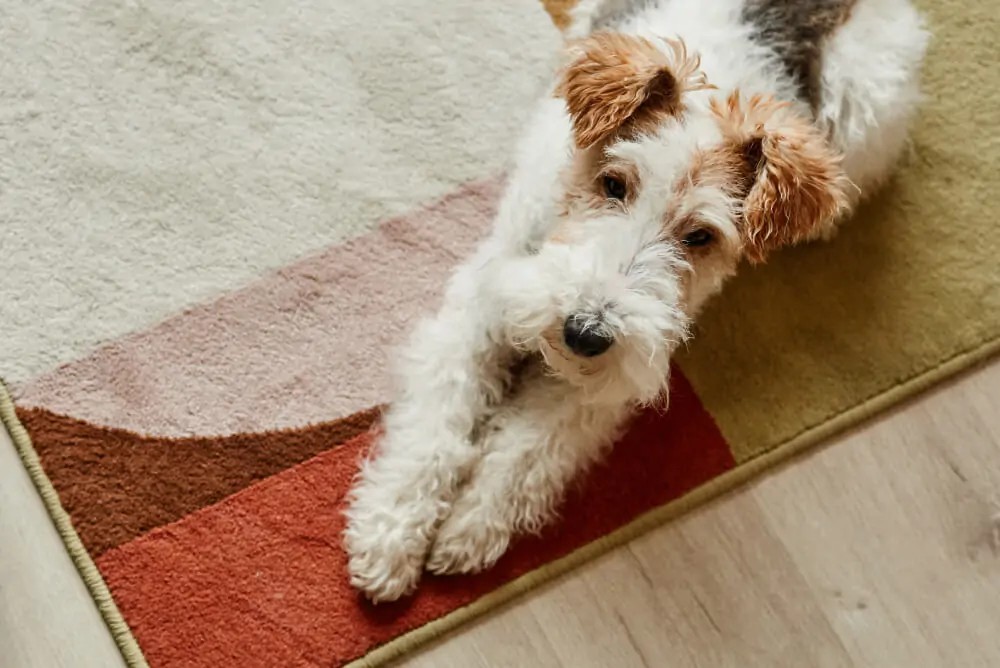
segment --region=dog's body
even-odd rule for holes
[[[778,246],[826,236],[857,202],[885,179],[905,147],[907,126],[918,99],[919,69],[928,36],[908,0],[661,0],[637,4],[586,0],[576,9],[569,63],[530,121],[492,234],[452,277],[440,313],[421,323],[399,357],[399,392],[386,415],[377,455],[366,462],[352,495],[345,538],[352,582],[374,600],[391,600],[411,591],[424,568],[441,573],[474,571],[493,564],[518,532],[536,531],[551,518],[569,481],[607,449],[637,406],[665,399],[670,357],[705,299],[716,293],[744,256],[756,261]]]

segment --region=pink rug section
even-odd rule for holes
[[[302,260],[218,300],[184,312],[151,329],[106,345],[93,353],[14,390],[20,408],[40,407],[101,425],[161,436],[209,436],[297,427],[340,418],[385,402],[388,396],[387,353],[400,342],[414,320],[436,307],[449,273],[489,229],[501,193],[502,177],[468,185],[422,210],[381,224],[377,230]]]

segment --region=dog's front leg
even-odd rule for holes
[[[455,502],[449,515],[439,529],[426,568],[437,573],[459,573],[474,572],[490,566],[505,552],[512,537],[520,532],[537,532],[553,517],[569,482],[595,461],[613,441],[630,411],[626,405],[584,404],[581,392],[539,370],[520,391],[498,410],[484,429],[482,447],[485,453]]]
[[[444,303],[437,315],[421,323],[397,358],[397,395],[384,418],[385,433],[376,446],[377,451],[364,464],[349,499],[344,536],[351,582],[374,601],[393,600],[412,591],[420,576],[435,527],[447,513],[459,485],[478,456],[470,440],[471,433],[488,408],[503,396],[511,350],[498,342],[498,311],[490,294],[491,274],[502,261],[502,254],[487,242],[472,260],[458,270],[449,283]]]
[[[497,288],[509,283],[524,255],[532,253],[547,235],[554,220],[555,197],[560,171],[568,156],[570,125],[562,101],[547,97],[540,104],[518,151],[518,167],[512,172],[491,235],[450,281],[442,308],[435,318],[421,324],[402,353],[397,374],[399,391],[385,418],[385,433],[374,458],[366,462],[350,498],[345,536],[351,582],[374,600],[393,600],[413,589],[421,573],[436,524],[448,514],[457,488],[482,452],[470,442],[472,431],[503,396],[513,354],[505,325],[507,293]]]

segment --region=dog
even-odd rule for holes
[[[419,323],[397,360],[397,392],[383,419],[384,433],[349,492],[344,540],[351,583],[374,602],[394,600],[413,591],[425,569],[440,574],[475,572],[493,565],[517,534],[538,531],[553,519],[568,484],[608,450],[638,407],[666,403],[672,353],[688,338],[692,321],[708,298],[716,294],[742,261],[760,262],[781,247],[828,237],[861,200],[885,181],[907,147],[907,128],[919,103],[919,71],[929,36],[909,0],[656,0],[636,3],[582,1],[575,11],[563,65],[528,123],[491,233],[450,279],[439,313]]]

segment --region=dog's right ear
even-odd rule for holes
[[[615,134],[638,130],[651,129],[666,115],[679,115],[683,109],[681,97],[684,91],[710,88],[699,66],[698,56],[690,56],[681,40],[660,40],[656,43],[641,37],[612,32],[600,32],[570,45],[570,62],[562,71],[556,94],[564,98],[573,123],[574,138],[578,147],[587,148]]]

